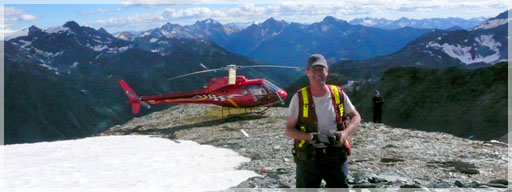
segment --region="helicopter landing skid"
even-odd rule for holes
[[[227,109],[228,111],[227,117],[236,117],[251,114],[256,114],[260,116],[261,116],[266,113],[266,109],[267,110],[271,107],[269,106],[268,106],[264,109],[257,111],[252,111],[252,108],[244,108],[245,112],[235,114],[231,114],[230,108]],[[223,106],[221,110],[222,112],[222,118],[224,118],[224,108]],[[249,112],[246,111],[249,110]]]

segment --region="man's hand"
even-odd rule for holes
[[[334,133],[335,136],[337,141],[340,143],[344,144],[344,141],[348,139],[347,136],[347,134],[343,131],[338,131]]]
[[[315,133],[317,134],[313,133],[313,140],[312,138],[313,143],[318,143],[329,144],[329,140],[327,136],[326,135]]]
[[[327,136],[327,137],[329,141],[329,145],[328,143],[329,146],[334,146],[339,144],[339,138],[336,137],[336,135],[331,135]]]
[[[334,146],[339,144],[339,139],[335,136],[337,135],[327,135],[316,133],[311,134],[313,135],[312,143],[315,144],[322,144],[326,146]]]

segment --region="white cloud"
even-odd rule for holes
[[[8,25],[16,22],[25,21],[32,21],[37,19],[37,17],[33,15],[27,14],[26,14],[24,10],[18,9],[11,7],[2,7],[3,10],[1,10],[4,14],[2,19],[3,19],[6,25]]]
[[[149,5],[154,4],[152,5],[161,4],[218,4],[222,3],[223,4],[240,3],[244,3],[243,1],[239,0],[121,0],[122,4],[129,6],[144,5]]]
[[[0,40],[4,40],[4,37],[9,36],[16,33],[17,32],[22,29],[12,29],[11,27],[14,23],[26,21],[33,21],[37,19],[37,17],[33,15],[27,14],[26,14],[24,10],[8,7],[0,6],[0,12],[4,14],[0,14],[0,19],[4,22],[0,22]]]
[[[141,4],[173,4],[177,5],[184,4],[197,4],[196,7],[181,9],[176,6],[172,6],[162,11],[152,13],[132,15],[125,17],[115,17],[89,22],[90,26],[109,28],[109,31],[119,31],[122,26],[136,30],[143,30],[158,27],[168,22],[184,25],[192,24],[196,21],[211,18],[223,23],[238,22],[260,22],[271,17],[290,22],[309,23],[321,21],[325,16],[333,16],[340,19],[349,20],[358,17],[375,17],[391,19],[396,19],[400,17],[417,18],[415,19],[438,17],[461,17],[466,19],[483,16],[491,17],[496,15],[487,15],[491,12],[496,13],[497,7],[507,7],[506,0],[489,1],[469,0],[462,0],[451,2],[440,0],[425,1],[421,0],[371,0],[317,1],[305,0],[301,1],[269,0],[262,0],[247,4],[240,0],[199,0],[187,1],[175,0],[171,1],[163,0],[122,0],[122,4],[133,6]],[[222,8],[214,8],[207,5],[215,3],[231,4],[231,6]],[[259,3],[268,3],[263,6]]]
[[[284,4],[288,3],[305,4],[348,4],[355,5],[353,4],[366,5],[403,6],[410,5],[450,7],[457,7],[463,5],[488,6],[495,4],[500,4],[505,5],[509,1],[505,0],[484,1],[480,0],[460,0],[456,1],[436,0],[427,0],[429,1],[421,0],[342,0],[344,1],[336,0],[298,0],[294,1],[288,0],[121,0],[122,4],[129,5],[154,4],[248,4]]]
[[[106,13],[110,11],[108,9],[100,8],[95,8],[97,9],[93,9],[81,12],[78,14],[85,15],[90,15],[97,14]]]

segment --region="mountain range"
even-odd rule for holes
[[[276,64],[302,67],[308,55],[315,53],[323,53],[330,62],[348,59],[365,59],[380,55],[384,55],[394,52],[419,36],[429,31],[429,29],[419,29],[406,27],[393,30],[388,30],[358,25],[352,25],[345,21],[329,16],[320,21],[309,25],[276,20],[272,17],[259,24],[253,24],[242,30],[237,30],[210,19],[199,21],[192,25],[184,26],[168,23],[161,27],[143,32],[142,34],[134,37],[124,33],[118,37],[131,40],[150,38],[170,37],[200,39],[212,41],[231,52],[262,60]]]
[[[116,81],[123,79],[128,82],[140,96],[199,89],[212,78],[226,75],[219,72],[167,82],[167,78],[204,69],[201,64],[208,68],[217,68],[232,64],[243,65],[270,64],[280,64],[303,67],[309,53],[322,53],[329,59],[331,73],[329,81],[345,85],[349,80],[363,82],[377,82],[387,70],[398,67],[413,66],[432,68],[444,68],[454,66],[465,69],[471,69],[493,66],[496,62],[508,61],[506,27],[509,22],[505,12],[475,27],[465,30],[450,31],[412,28],[407,27],[391,30],[356,25],[331,17],[310,25],[280,21],[271,18],[260,24],[254,24],[242,30],[237,30],[210,19],[197,22],[189,27],[168,23],[161,27],[136,34],[129,32],[112,35],[102,28],[97,30],[71,21],[61,26],[44,30],[33,26],[28,29],[27,34],[5,41],[5,134],[5,143],[33,142],[81,137],[100,132],[113,125],[122,123],[133,117],[125,96]],[[250,78],[266,78],[283,88],[294,83],[288,90],[307,84],[307,80],[301,72],[286,70],[251,69],[238,72]],[[144,109],[140,115],[166,108],[166,106],[156,106],[150,111]]]
[[[491,66],[496,63],[508,60],[508,48],[507,27],[510,22],[507,16],[507,12],[503,12],[496,17],[490,19],[479,25],[467,30],[448,31],[440,30],[434,30],[421,36],[410,42],[401,49],[389,55],[380,56],[365,60],[348,60],[335,63],[331,65],[332,71],[340,74],[344,74],[349,79],[371,79],[376,80],[387,70],[392,68],[406,66],[418,66],[430,68],[442,68],[454,66],[461,68],[474,68]]]
[[[212,41],[231,52],[277,64],[302,67],[307,56],[316,53],[323,53],[330,62],[336,62],[342,60],[362,60],[390,54],[402,48],[408,43],[422,35],[436,28],[445,29],[450,32],[468,28],[482,23],[485,18],[476,18],[467,20],[458,18],[435,18],[418,20],[403,18],[394,21],[390,20],[366,18],[362,19],[355,19],[349,22],[329,16],[320,21],[310,24],[291,23],[270,18],[261,23],[254,23],[245,28],[241,29],[227,25],[223,25],[216,21],[211,19],[199,21],[192,25],[184,26],[168,23],[159,28],[148,30],[137,36],[121,33],[118,37],[131,40],[148,36],[158,38],[163,36],[170,37],[200,39]]]
[[[468,19],[456,18],[451,17],[447,18],[435,18],[415,19],[411,19],[404,17],[402,17],[396,20],[392,20],[381,18],[376,18],[366,17],[364,18],[356,18],[349,21],[350,24],[355,25],[361,25],[369,27],[373,27],[385,29],[396,29],[404,27],[420,28],[433,29],[452,30],[456,28],[463,29],[468,29],[476,26],[490,18],[482,17]]]

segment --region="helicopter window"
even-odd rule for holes
[[[254,95],[262,95],[266,94],[266,90],[263,87],[255,85],[253,85],[248,88],[250,88],[250,92]]]
[[[267,80],[263,85],[271,92],[274,93],[278,92],[281,89],[275,85],[274,84]]]
[[[248,95],[248,93],[246,89],[247,88],[242,88],[242,93],[244,96]]]

